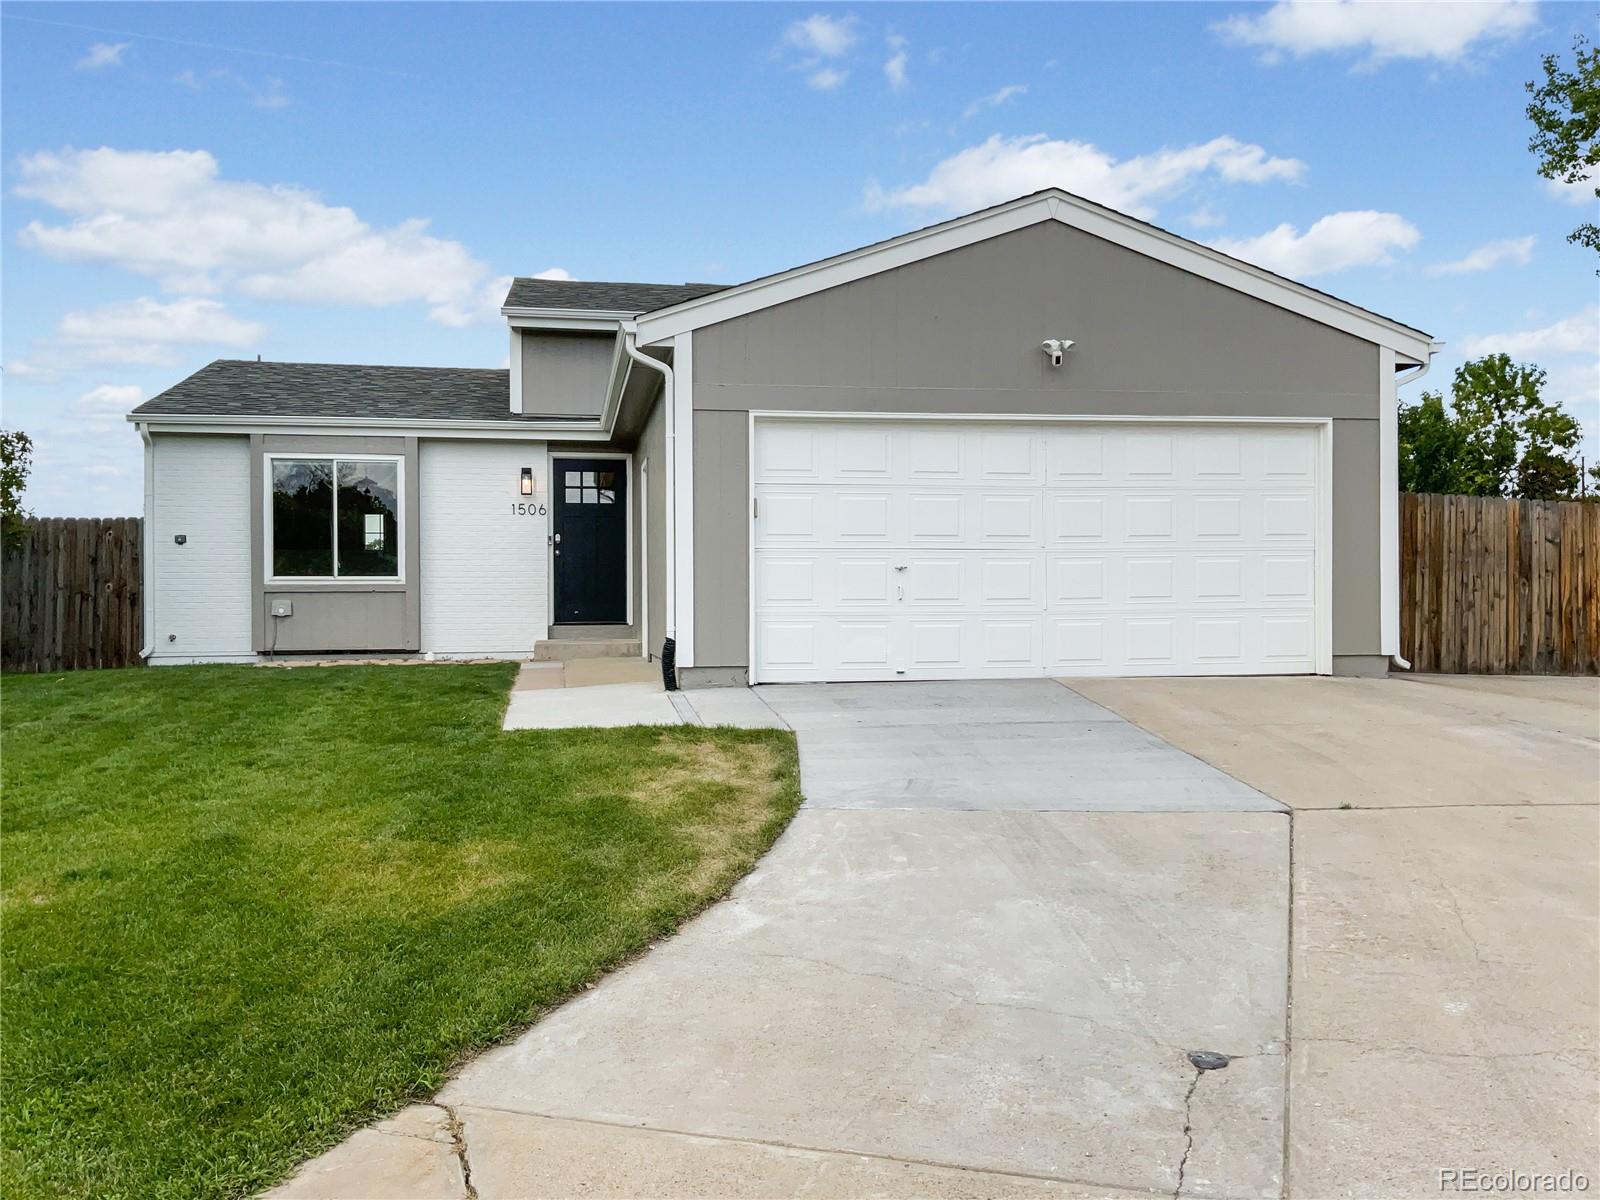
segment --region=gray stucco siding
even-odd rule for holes
[[[748,658],[748,432],[750,411],[1280,418],[1333,419],[1333,651],[1336,656],[1377,655],[1381,643],[1378,433],[1379,355],[1378,346],[1069,227],[1044,223],[693,332],[695,667],[743,667]],[[1051,336],[1077,342],[1062,368],[1050,368],[1038,344]]]

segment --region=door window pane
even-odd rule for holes
[[[340,460],[337,465],[337,551],[339,576],[394,577],[398,575],[398,464],[392,461]]]
[[[273,574],[277,576],[331,576],[333,572],[333,511],[332,464],[326,461],[274,459],[272,463]]]

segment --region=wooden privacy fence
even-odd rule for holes
[[[142,593],[141,574],[142,520],[138,518],[47,518],[32,521],[20,545],[5,552],[0,574],[0,657],[6,670],[30,672],[137,665],[142,641]]]
[[[1600,503],[1527,501],[1492,497],[1405,494],[1401,498],[1401,653],[1418,671],[1478,673],[1600,674]]]

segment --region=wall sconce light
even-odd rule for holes
[[[524,496],[530,496],[534,494],[533,470],[531,467],[522,467],[520,475],[520,493]]]

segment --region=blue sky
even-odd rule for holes
[[[141,507],[139,442],[120,414],[216,357],[502,366],[507,344],[496,310],[506,275],[559,271],[575,278],[733,282],[837,252],[1050,184],[1059,184],[1423,328],[1449,343],[1424,386],[1444,386],[1463,355],[1501,348],[1550,370],[1551,391],[1585,420],[1591,459],[1599,422],[1594,261],[1564,237],[1596,208],[1592,193],[1562,194],[1536,177],[1523,107],[1542,52],[1563,51],[1594,22],[1593,5],[1509,2],[1477,4],[674,5],[4,4],[3,23],[4,423],[35,435],[37,468],[27,502],[42,515],[131,515]]]

